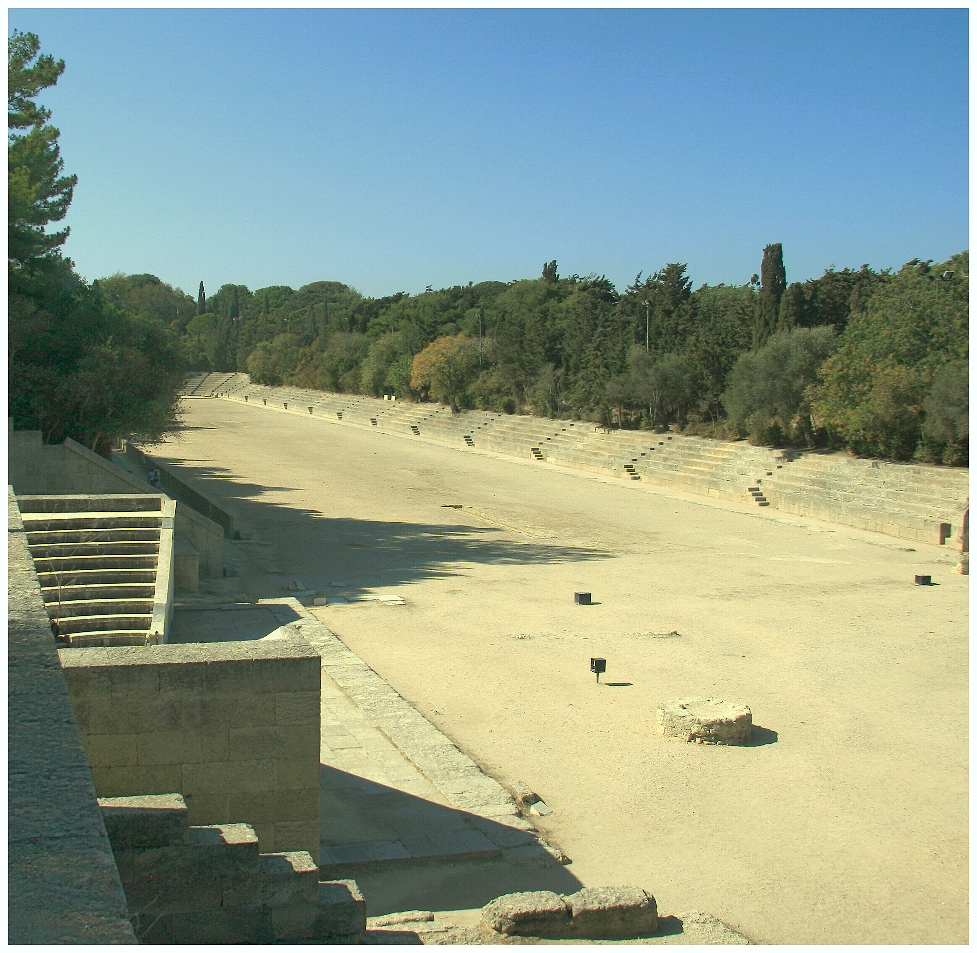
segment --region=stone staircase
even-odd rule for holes
[[[70,647],[159,644],[164,641],[172,607],[173,577],[173,527],[176,503],[162,495],[116,494],[61,496],[22,495],[17,498],[45,607],[58,637]]]
[[[307,942],[360,943],[366,931],[365,902],[354,880],[320,882],[318,869],[308,851],[261,854],[254,829],[249,824],[189,825],[187,807],[181,794],[104,798],[98,800],[135,931],[140,944],[258,944]]]

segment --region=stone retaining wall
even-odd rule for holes
[[[98,797],[180,793],[184,796],[192,825],[247,823],[255,828],[262,853],[306,849],[316,861],[319,853],[319,753],[320,663],[318,654],[298,635],[246,642],[61,650],[60,657]]]
[[[136,943],[127,915],[126,900],[108,840],[64,678],[12,490],[8,489],[8,942],[12,944],[83,943],[87,944]]]

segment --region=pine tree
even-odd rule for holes
[[[198,315],[206,313],[206,296],[203,281],[200,281],[197,299],[197,313]]]
[[[760,274],[761,286],[757,306],[757,317],[754,338],[754,348],[762,346],[777,329],[779,319],[780,303],[786,287],[786,275],[783,259],[782,245],[778,243],[768,245],[764,248]]]
[[[36,104],[35,99],[43,89],[54,86],[65,69],[64,60],[55,61],[49,54],[39,55],[40,46],[37,35],[15,31],[8,41],[8,260],[11,271],[30,271],[41,262],[56,258],[69,233],[67,228],[50,234],[45,231],[47,224],[64,219],[72,199],[77,176],[62,176],[63,164],[58,146],[59,130],[47,124],[51,111]]]

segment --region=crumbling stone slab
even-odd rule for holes
[[[570,927],[570,908],[563,897],[551,891],[533,891],[503,895],[490,902],[482,909],[482,923],[487,929],[508,935],[543,937],[560,937],[566,935]]]
[[[689,697],[670,702],[658,709],[658,730],[660,735],[689,742],[732,745],[744,744],[750,740],[752,733],[752,713],[747,706],[707,697]]]
[[[574,936],[590,938],[613,939],[651,936],[659,929],[656,899],[640,887],[624,886],[620,887],[587,887],[565,898],[570,908],[572,932]]]

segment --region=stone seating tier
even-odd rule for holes
[[[172,543],[175,504],[158,495],[148,496],[128,495],[54,496],[23,496],[18,498],[26,539],[36,570],[46,610],[68,646],[145,644],[150,640],[164,640],[171,601],[169,566]]]
[[[453,414],[443,405],[392,402],[363,396],[320,393],[291,388],[264,388],[240,382],[240,374],[234,399],[259,393],[271,404],[289,403],[288,411],[305,412],[311,404],[315,415],[342,413],[342,422],[402,434],[417,433],[421,439],[450,446],[464,446],[544,462],[609,477],[644,481],[650,485],[750,504],[771,505],[793,513],[923,541],[941,542],[947,525],[958,523],[969,493],[969,472],[855,459],[848,456],[773,450],[742,443],[729,444],[681,434],[659,434],[649,431],[604,430],[591,423],[474,411]]]

